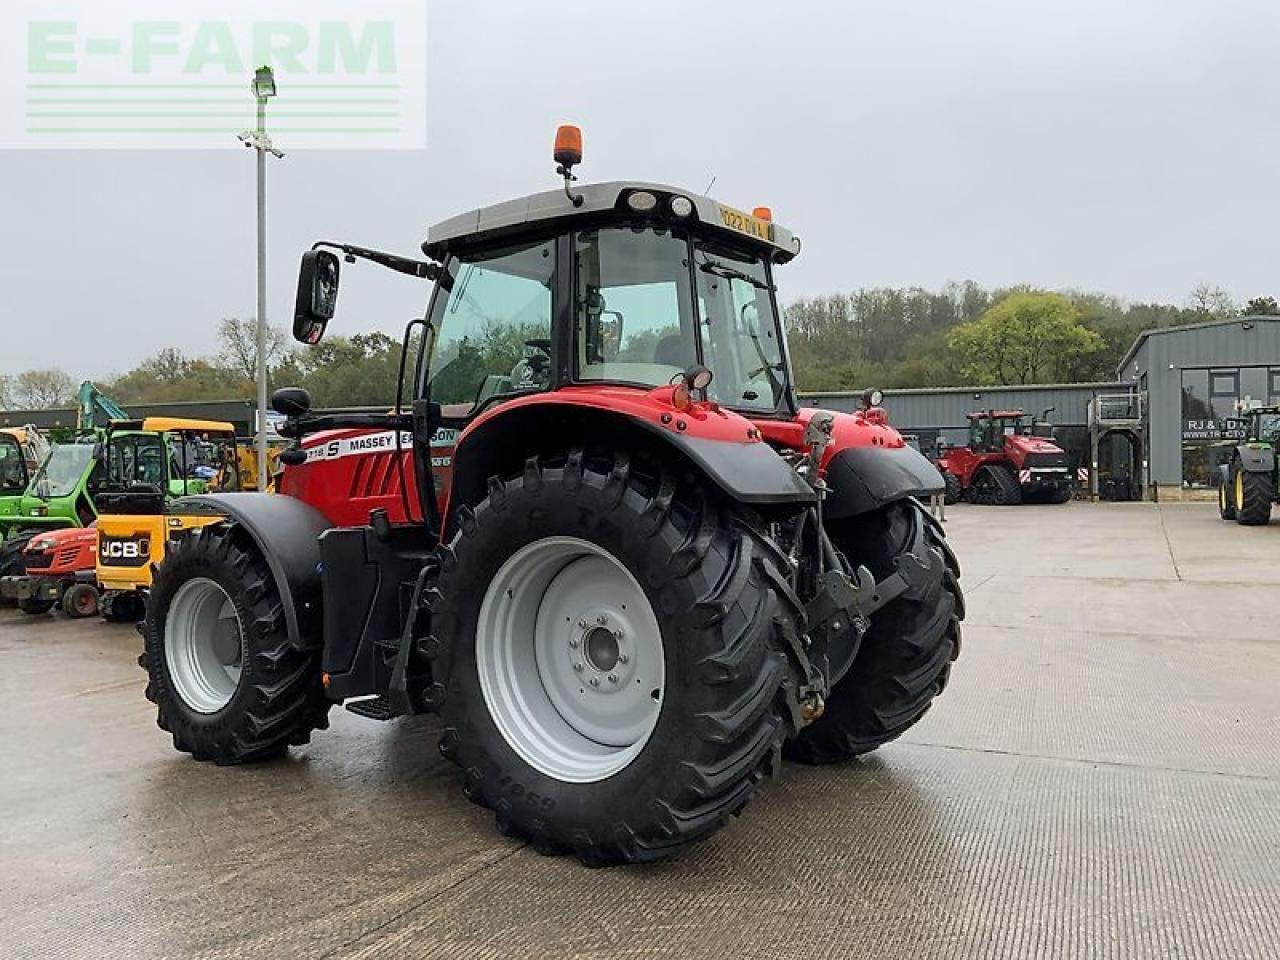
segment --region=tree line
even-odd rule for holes
[[[1209,285],[1196,286],[1182,305],[1128,302],[1102,294],[1015,287],[991,291],[969,282],[949,284],[936,293],[919,288],[870,288],[794,301],[784,312],[797,387],[803,391],[855,389],[871,385],[894,388],[1098,381],[1115,379],[1117,364],[1142,330],[1247,315],[1280,315],[1276,299],[1262,296],[1238,306],[1222,289]],[[401,341],[382,333],[332,336],[314,348],[296,349],[282,331],[271,329],[266,347],[270,386],[293,385],[308,388],[317,407],[383,405],[394,400]],[[254,320],[230,318],[221,322],[217,355],[191,358],[177,348],[164,348],[124,374],[99,381],[99,387],[123,405],[175,401],[222,400],[253,397],[257,354]],[[47,409],[74,405],[77,379],[61,369],[47,368],[0,376],[0,409]],[[461,350],[487,350],[488,343],[462,343]]]

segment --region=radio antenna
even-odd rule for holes
[[[716,180],[716,176],[712,175],[711,179],[704,191],[704,195],[710,195],[710,191]]]

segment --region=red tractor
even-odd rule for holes
[[[99,592],[96,581],[96,551],[98,534],[93,524],[88,527],[59,529],[37,534],[26,544],[23,555],[26,574],[0,577],[0,595],[16,601],[23,612],[40,616],[59,606],[71,618],[91,617],[99,613]]]
[[[433,284],[425,315],[404,331],[414,396],[409,413],[316,416],[304,390],[279,389],[272,400],[296,446],[284,452],[277,496],[248,493],[189,497],[182,507],[224,518],[180,540],[156,573],[144,628],[147,693],[178,750],[222,764],[272,757],[307,741],[336,703],[370,719],[434,713],[441,724],[440,752],[465,770],[464,795],[495,812],[499,830],[594,865],[659,859],[709,835],[742,809],[784,753],[809,763],[846,760],[894,739],[916,722],[943,688],[959,648],[963,606],[955,557],[917,498],[942,491],[942,476],[892,428],[876,404],[849,415],[799,408],[793,389],[773,277],[801,246],[763,207],[749,215],[680,189],[633,181],[574,186],[581,139],[564,127],[555,149],[564,188],[474,211],[431,228],[420,261],[349,245],[319,244],[302,257],[294,336],[316,345],[335,311],[341,261],[367,260]]]
[[[1026,503],[1066,503],[1071,499],[1073,484],[1066,452],[1052,441],[1053,427],[1047,420],[1051,407],[1037,420],[1018,410],[989,410],[969,414],[969,443],[965,446],[947,448],[936,462],[946,481],[946,503],[964,499],[977,504],[1005,506]]]

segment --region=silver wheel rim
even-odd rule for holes
[[[213,580],[201,577],[186,581],[175,594],[165,620],[164,651],[169,675],[176,692],[191,710],[204,714],[216,713],[229,703],[239,685],[242,663],[241,627],[233,603],[224,589]]]
[[[600,781],[624,769],[640,754],[657,724],[665,687],[664,645],[653,607],[635,578],[612,554],[591,542],[571,537],[550,537],[525,545],[504,563],[486,589],[477,624],[476,661],[484,703],[505,741],[524,761],[545,775],[567,782],[586,783]]]

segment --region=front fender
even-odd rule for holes
[[[872,446],[846,448],[835,453],[826,467],[826,480],[831,489],[823,508],[824,516],[834,519],[848,518],[876,510],[894,501],[913,496],[920,497],[941,494],[945,491],[945,481],[938,469],[925,457],[913,448],[905,445],[900,447]]]
[[[305,502],[289,496],[247,492],[197,495],[178,499],[170,508],[170,513],[200,516],[224,516],[242,529],[262,553],[280,591],[286,625],[291,643],[300,648],[319,645],[318,617],[321,594],[321,562],[319,536],[332,526],[323,515]],[[299,608],[314,611],[315,619],[299,617]]]

